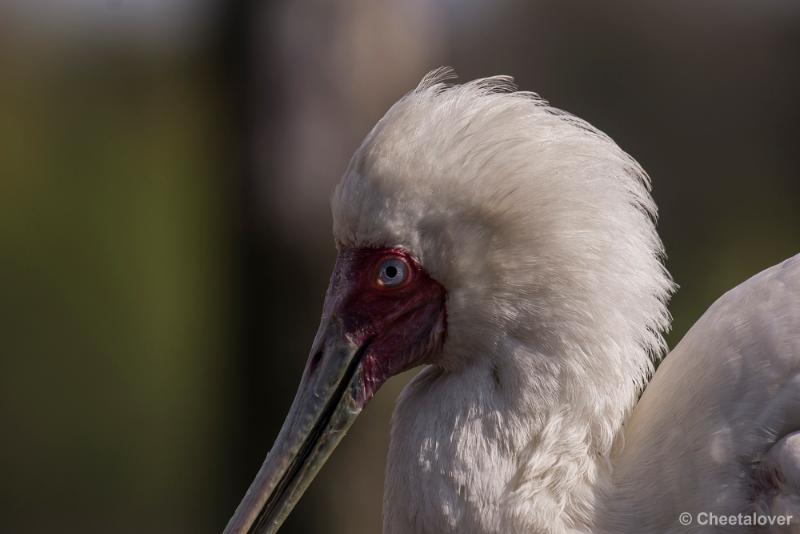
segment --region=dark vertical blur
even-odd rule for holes
[[[289,406],[315,329],[333,256],[327,200],[352,151],[383,111],[433,67],[452,64],[464,79],[500,73],[514,74],[521,86],[594,123],[639,160],[652,176],[669,266],[681,288],[671,307],[676,322],[668,340],[673,345],[718,295],[754,273],[800,250],[800,99],[800,5],[795,0],[674,2],[515,0],[313,0],[261,2],[250,0],[115,0],[103,1],[7,0],[0,5],[0,425],[0,532],[219,532],[265,456]],[[389,382],[370,405],[288,521],[284,532],[372,533],[379,530],[384,463],[392,402],[408,376]]]
[[[272,51],[276,46],[272,32],[256,35],[259,20],[270,20],[276,4],[238,0],[227,4],[220,31],[220,75],[228,90],[227,111],[233,126],[229,149],[233,155],[231,163],[234,197],[231,241],[236,244],[234,293],[238,303],[235,322],[232,326],[235,340],[231,356],[235,371],[232,409],[229,414],[232,436],[226,460],[229,464],[224,497],[216,511],[222,511],[221,520],[213,526],[220,530],[238,503],[264,458],[275,436],[273,419],[279,419],[293,393],[294,383],[282,377],[298,376],[302,369],[305,346],[310,332],[294,328],[294,313],[281,313],[282,309],[291,310],[299,304],[303,293],[291,290],[298,283],[304,285],[302,273],[304,265],[296,259],[296,253],[284,237],[269,230],[269,214],[258,213],[264,208],[258,200],[259,182],[273,180],[277,171],[269,158],[270,144],[256,141],[256,123],[261,116],[273,121],[281,114],[279,75],[273,63]],[[307,516],[295,515],[286,526],[287,530],[307,531],[312,523]],[[268,154],[264,164],[256,171],[252,161],[264,151]]]

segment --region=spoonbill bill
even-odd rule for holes
[[[385,483],[383,531],[388,534],[425,534],[790,532],[800,526],[800,254],[754,276],[716,301],[654,372],[654,364],[666,350],[662,334],[671,322],[666,304],[675,287],[663,263],[664,251],[655,226],[656,211],[647,175],[635,160],[589,123],[554,108],[534,94],[516,91],[511,77],[499,76],[452,85],[450,70],[440,68],[390,108],[357,149],[332,197],[333,230],[338,252],[317,333],[294,402],[270,453],[226,528],[227,533],[275,533],[366,403],[389,377],[417,366],[425,366],[403,391],[394,411]]]

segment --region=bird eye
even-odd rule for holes
[[[395,287],[403,283],[406,279],[408,275],[408,268],[405,262],[398,258],[391,258],[386,260],[385,260],[379,265],[377,277],[379,285],[386,287]]]

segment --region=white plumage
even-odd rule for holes
[[[661,334],[670,324],[666,304],[674,286],[662,263],[662,245],[653,224],[656,212],[645,171],[609,138],[581,120],[551,107],[531,93],[514,92],[510,78],[496,77],[448,87],[444,83],[450,72],[440,69],[391,108],[358,149],[333,198],[334,233],[340,246],[394,246],[410,251],[447,291],[448,337],[440,354],[405,390],[395,410],[385,489],[384,533],[725,532],[725,527],[681,526],[679,513],[794,513],[799,521],[800,444],[792,433],[800,427],[800,256],[758,275],[724,296],[709,310],[659,368],[638,404],[637,399],[665,346]],[[756,531],[731,526],[730,532]]]

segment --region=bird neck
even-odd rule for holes
[[[502,357],[473,358],[471,365],[450,372],[433,367],[425,368],[405,390],[394,413],[385,497],[384,528],[386,533],[415,532],[561,532],[590,530],[597,496],[611,476],[610,461],[611,448],[636,397],[627,393],[629,380],[613,383],[613,374],[593,373],[591,369],[566,364],[571,354],[547,355],[515,340],[504,342]]]

